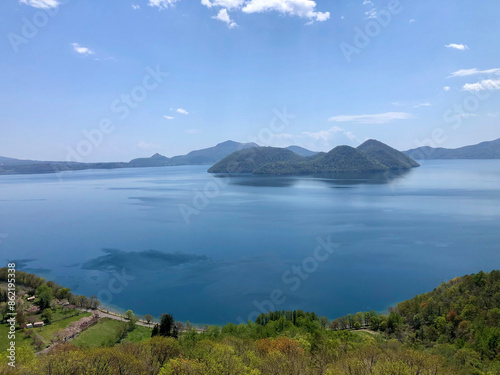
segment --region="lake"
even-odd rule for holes
[[[215,177],[206,173],[207,166],[77,171],[57,174],[0,176],[0,257],[4,263],[15,260],[19,270],[33,272],[70,288],[77,294],[97,295],[105,305],[121,311],[131,308],[137,315],[171,313],[178,320],[212,324],[245,321],[268,309],[302,309],[332,318],[365,310],[385,311],[391,305],[432,289],[441,283],[457,276],[500,268],[500,160],[422,161],[422,166],[404,174],[360,177]]]

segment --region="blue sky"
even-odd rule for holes
[[[45,160],[124,161],[156,153],[171,156],[210,146],[229,139],[242,142],[255,141],[263,145],[282,146],[297,144],[311,149],[326,151],[340,144],[356,145],[371,137],[402,150],[426,144],[439,147],[457,147],[500,137],[500,8],[497,0],[474,2],[462,0],[422,1],[230,0],[137,0],[132,1],[48,0],[5,0],[0,3],[0,131],[0,156]]]

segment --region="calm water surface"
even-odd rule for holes
[[[137,315],[171,313],[179,320],[215,324],[253,319],[259,309],[305,309],[332,318],[361,310],[383,311],[392,304],[430,290],[443,281],[460,275],[500,268],[500,160],[482,161],[430,161],[404,175],[372,178],[348,177],[344,179],[240,177],[216,178],[206,173],[207,166],[81,171],[50,175],[28,175],[0,176],[0,259],[4,262],[17,260],[19,269],[36,273],[68,287],[78,294],[96,295],[109,306],[119,309],[132,309]],[[321,261],[313,260],[319,239],[336,245],[331,255],[321,250]]]

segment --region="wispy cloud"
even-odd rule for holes
[[[201,3],[206,6],[210,8],[215,7],[222,7],[228,9],[237,9],[241,7],[242,7],[246,0],[202,0]]]
[[[335,136],[339,134],[346,136],[350,140],[359,142],[359,139],[351,132],[345,130],[337,126],[335,126],[327,130],[323,130],[318,132],[303,132],[302,134],[316,141],[322,141],[326,142]]]
[[[20,0],[19,2],[22,4],[41,9],[46,9],[55,8],[59,6],[61,1],[57,0]]]
[[[227,9],[223,8],[225,9],[221,9],[217,15],[212,17],[212,18],[223,22],[226,23],[229,28],[233,28],[237,26],[237,23],[232,20],[229,15]]]
[[[152,143],[149,143],[145,141],[140,141],[136,146],[136,148],[143,150],[151,150],[160,148],[160,146],[156,144]]]
[[[445,47],[459,50],[464,51],[464,50],[468,50],[470,48],[466,45],[462,44],[449,43],[451,44],[445,45]]]
[[[131,6],[133,10],[139,10],[141,9],[140,5],[134,4],[131,5]]]
[[[446,92],[450,91],[451,88],[449,86],[445,86],[444,85],[443,90]]]
[[[385,113],[368,115],[342,115],[330,117],[328,121],[335,122],[353,122],[363,124],[382,124],[392,122],[398,120],[405,120],[409,119],[414,118],[414,115],[404,112],[389,112]]]
[[[164,115],[163,117],[168,120],[172,120],[175,118],[172,116]]]
[[[177,113],[185,115],[188,115],[189,113],[188,111],[182,108],[178,108],[176,111]]]
[[[364,0],[362,4],[365,5],[374,6],[374,3],[370,0]]]
[[[374,8],[370,10],[366,12],[365,11],[365,16],[369,19],[376,19],[378,14],[376,8]]]
[[[496,68],[484,70],[479,70],[476,68],[472,68],[474,69],[462,69],[454,72],[447,78],[461,77],[477,75],[484,74],[482,75],[491,74],[499,74],[500,72],[500,68]]]
[[[190,129],[185,131],[188,132],[186,133],[193,135],[201,133],[201,130],[197,129]]]
[[[83,55],[90,55],[94,54],[94,51],[86,47],[82,46],[78,43],[72,43],[72,46],[75,52],[76,52]]]
[[[156,7],[160,9],[166,9],[174,5],[178,0],[149,0],[148,5],[152,7]]]
[[[423,102],[425,103],[421,103],[414,105],[413,104],[413,108],[428,107],[432,105],[432,104],[428,102]]]
[[[468,83],[463,86],[463,90],[466,91],[476,92],[480,91],[489,90],[491,91],[500,89],[500,80],[496,80],[488,79],[487,80],[483,80],[479,82],[473,83]]]

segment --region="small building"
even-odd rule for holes
[[[44,322],[36,322],[32,325],[36,328],[38,327],[42,327],[44,326]]]
[[[28,297],[27,300],[28,301],[34,301],[35,300],[35,296],[30,296],[32,297]]]
[[[29,329],[33,328],[33,324],[32,323],[28,323],[26,326],[27,329]]]

